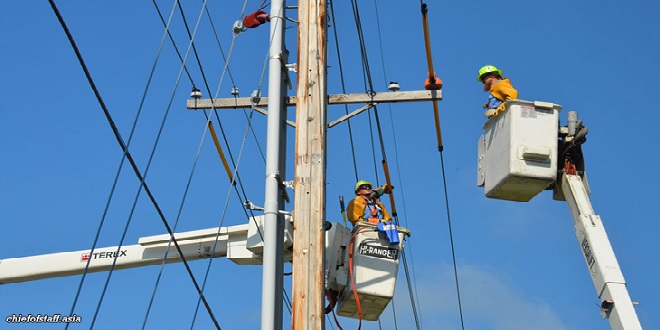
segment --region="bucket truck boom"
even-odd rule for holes
[[[572,111],[568,113],[568,125],[557,130],[559,122],[558,116],[561,106],[552,103],[533,101],[514,100],[506,102],[506,111],[490,118],[484,126],[485,133],[479,140],[478,187],[483,185],[486,197],[523,202],[528,201],[543,190],[554,189],[554,199],[567,202],[575,222],[575,233],[595,288],[601,302],[601,315],[608,320],[613,330],[633,330],[642,329],[626,287],[626,283],[600,217],[595,214],[589,199],[589,188],[587,183],[581,146],[586,140],[587,128],[578,120],[576,112]]]

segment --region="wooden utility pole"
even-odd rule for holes
[[[294,236],[293,265],[293,310],[292,329],[313,330],[322,330],[324,325],[323,302],[323,255],[324,249],[323,222],[325,218],[326,144],[327,122],[327,77],[326,73],[327,43],[327,27],[326,4],[324,0],[303,0],[298,3],[299,32],[298,37],[298,71],[297,96],[295,169]]]

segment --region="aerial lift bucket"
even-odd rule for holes
[[[489,118],[483,128],[486,133],[479,138],[478,186],[483,186],[486,196],[490,198],[525,202],[537,195],[555,181],[557,177],[558,128],[559,124],[558,114],[562,107],[552,103],[536,101],[512,100],[505,102],[506,110],[497,115]]]
[[[363,320],[377,320],[393,297],[401,254],[403,250],[403,244],[404,236],[409,236],[410,232],[406,228],[397,227],[398,243],[392,244],[383,232],[379,232],[376,225],[362,222],[357,224],[351,233],[352,242],[346,252],[346,260],[350,260],[349,250],[352,245],[352,263],[346,262],[345,267],[352,267],[352,271],[348,270],[348,279],[344,289],[340,293],[337,300],[338,304],[337,314],[343,316],[354,318],[360,318],[355,295],[359,299]]]

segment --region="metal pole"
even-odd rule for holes
[[[271,41],[269,56],[268,115],[267,128],[267,148],[264,209],[264,240],[262,286],[262,309],[261,330],[277,329],[281,330],[283,321],[282,317],[283,309],[283,243],[281,238],[283,234],[278,232],[284,227],[280,223],[283,219],[278,212],[282,207],[279,189],[279,180],[284,177],[284,173],[279,172],[282,162],[280,158],[284,156],[285,148],[281,145],[282,126],[282,112],[284,101],[282,83],[284,77],[281,59],[284,47],[284,0],[272,0],[271,5],[270,37]]]

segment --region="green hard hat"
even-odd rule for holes
[[[500,76],[503,76],[503,72],[496,67],[492,65],[485,65],[479,70],[478,74],[477,81],[482,82],[482,76],[487,73],[497,72]]]
[[[358,191],[360,186],[364,185],[368,185],[372,187],[373,187],[372,183],[369,182],[364,180],[361,180],[357,182],[354,188],[355,193],[357,194]]]

